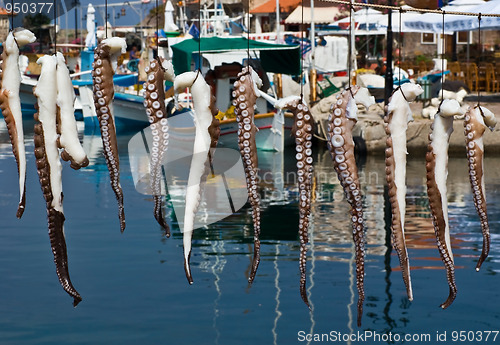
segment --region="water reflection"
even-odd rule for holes
[[[384,277],[384,296],[367,295],[366,317],[375,325],[384,324],[383,333],[406,327],[410,321],[408,313],[411,304],[404,296],[397,258],[392,250],[390,235],[390,205],[384,181],[385,163],[378,157],[368,157],[359,168],[363,187],[365,215],[367,230],[367,265],[379,265]],[[308,266],[309,270],[308,293],[311,301],[315,300],[315,267],[318,262],[337,262],[346,265],[349,274],[346,278],[335,274],[329,282],[348,281],[350,295],[346,304],[348,315],[347,329],[351,332],[355,330],[353,323],[353,306],[356,296],[354,273],[355,269],[351,230],[348,214],[349,208],[343,197],[343,193],[332,167],[328,152],[319,150],[315,158],[316,190],[317,199],[313,204],[313,216]],[[281,294],[279,264],[285,260],[296,262],[298,257],[297,233],[298,209],[296,201],[297,187],[294,177],[295,167],[294,156],[268,152],[259,152],[262,202],[262,236],[266,260],[274,262],[275,318],[272,329],[273,341],[278,342],[277,325],[282,315],[279,298]],[[413,270],[439,270],[437,284],[441,284],[446,292],[446,281],[443,267],[436,248],[434,232],[430,216],[426,194],[425,167],[423,159],[409,160],[408,169],[408,184],[406,233]],[[473,209],[464,159],[452,157],[449,167],[450,219],[452,226],[452,241],[457,263],[457,269],[470,268],[470,259],[467,266],[459,258],[469,259],[480,251],[481,231]],[[197,250],[201,251],[202,260],[214,260],[213,256],[228,255],[228,253],[206,252],[207,245],[216,235],[220,240],[232,243],[250,243],[252,238],[250,214],[248,208],[243,210],[221,222],[199,230],[195,235]],[[469,223],[476,225],[469,229],[458,221],[464,208],[469,209]],[[315,326],[314,306],[310,315],[311,333]],[[495,191],[498,180],[490,177],[489,186]],[[491,260],[498,256],[498,251],[492,248]],[[248,255],[250,248],[247,244],[246,251],[238,254]],[[489,203],[493,203],[495,195],[491,195]],[[393,298],[394,289],[397,296],[397,301]],[[490,165],[497,158],[490,158]],[[394,288],[393,279],[397,282]]]
[[[120,252],[120,244],[114,245],[106,275],[131,267],[153,279],[169,285],[153,284],[158,294],[146,299],[142,290],[144,281],[135,294],[127,295],[114,306],[117,314],[126,314],[136,300],[139,305],[138,311],[155,319],[150,321],[160,329],[166,324],[172,325],[167,335],[160,333],[147,341],[160,343],[170,339],[179,344],[188,343],[182,338],[186,333],[186,320],[191,320],[194,310],[200,331],[192,333],[190,343],[234,344],[235,339],[253,339],[260,343],[296,344],[298,331],[324,333],[333,330],[349,333],[357,331],[354,321],[357,296],[355,284],[355,266],[348,206],[326,150],[317,149],[315,154],[316,198],[312,205],[312,224],[310,232],[307,291],[312,308],[310,313],[299,298],[299,278],[298,209],[295,159],[292,153],[259,152],[262,204],[262,261],[254,286],[248,288],[246,281],[251,263],[253,236],[251,212],[248,206],[221,221],[195,230],[193,238],[193,270],[198,279],[195,286],[187,288],[182,267],[182,237],[168,201],[166,207],[173,230],[173,238],[165,239],[153,219],[151,198],[134,191],[127,152],[131,134],[118,136],[118,141],[128,220],[132,225],[117,242],[130,244]],[[500,314],[497,309],[500,293],[490,287],[499,284],[500,256],[499,235],[494,232],[499,223],[500,158],[489,156],[485,162],[488,208],[492,233],[491,253],[481,272],[473,272],[481,249],[482,238],[479,221],[474,208],[468,180],[465,157],[451,158],[449,162],[448,195],[452,245],[456,262],[459,294],[453,306],[444,312],[437,307],[447,296],[446,276],[436,247],[426,194],[424,156],[409,158],[406,234],[413,275],[416,302],[408,303],[397,258],[392,248],[390,238],[390,206],[385,185],[385,165],[382,157],[368,157],[359,164],[367,231],[366,284],[366,299],[362,330],[369,329],[385,334],[458,329],[476,330],[493,327]],[[81,207],[95,212],[108,207],[114,212],[115,201],[109,186],[109,178],[102,153],[102,143],[97,133],[80,134],[91,165],[77,173],[64,175],[65,188],[78,180],[83,190],[94,189],[80,205],[65,204],[68,214],[74,213],[71,208]],[[2,206],[17,196],[3,191],[4,187],[17,181],[15,174],[6,175],[7,163],[16,167],[4,122],[0,121],[0,176],[2,180]],[[100,335],[109,333],[110,320],[100,315],[99,305],[92,310],[93,290],[87,286],[89,306],[83,305],[79,311],[89,308],[89,319],[103,324]],[[73,224],[75,232],[86,234],[106,220],[107,215],[98,215],[83,225]],[[152,238],[145,250],[156,254],[152,257],[127,256],[127,251],[135,250],[140,238]],[[25,124],[29,171],[34,171],[32,132],[32,124]],[[79,322],[69,320],[60,322],[47,339],[53,343],[61,339],[58,335],[61,328],[73,329]],[[135,276],[126,276],[126,283],[107,280],[116,290],[134,285]],[[92,240],[92,250],[107,252],[108,248]],[[78,253],[80,243],[71,243],[67,250]],[[154,271],[154,260],[162,264],[160,273]],[[120,299],[115,295],[105,295],[107,302]],[[36,271],[26,271],[34,279],[41,279]],[[30,220],[27,218],[13,226],[22,227]],[[176,298],[164,300],[171,291]],[[29,203],[42,202],[35,198],[29,198]],[[210,212],[208,204],[199,212]],[[125,335],[129,324],[123,325]],[[241,329],[242,322],[249,326]]]
[[[385,162],[379,157],[369,157],[361,161],[358,168],[364,196],[367,249],[367,266],[376,265],[383,276],[384,296],[366,295],[365,323],[382,326],[379,331],[386,334],[408,326],[411,303],[404,297],[398,260],[392,249],[390,237],[390,205],[385,184]],[[319,262],[336,262],[345,266],[348,276],[332,275],[329,283],[347,282],[348,298],[345,303],[347,310],[347,320],[346,329],[350,332],[356,331],[353,308],[356,300],[354,255],[348,205],[331,163],[330,154],[325,150],[318,150],[315,157],[316,199],[313,204],[311,235],[308,266],[308,293],[313,310],[310,314],[310,332],[314,333],[316,324],[314,308],[315,294],[315,268]],[[274,343],[279,343],[280,320],[283,316],[280,299],[282,294],[280,265],[286,261],[297,263],[298,253],[297,226],[298,222],[297,187],[294,155],[273,152],[259,152],[260,184],[262,200],[262,221],[263,261],[273,267],[272,282],[275,290],[274,303],[274,317],[271,330]],[[224,285],[223,276],[228,258],[235,255],[249,256],[244,273],[247,278],[251,264],[250,255],[253,235],[250,209],[245,208],[217,223],[198,229],[193,236],[193,250],[198,252],[198,270],[213,273],[213,282],[217,295],[213,303],[213,326],[216,333],[216,343],[220,343],[220,303],[223,298]],[[413,270],[438,270],[436,285],[441,284],[444,292],[446,285],[444,270],[435,245],[435,237],[430,216],[426,194],[425,167],[423,159],[410,159],[408,163],[406,235]],[[480,250],[481,233],[472,203],[466,165],[463,158],[451,158],[449,164],[449,192],[451,233],[453,248],[457,262],[457,270],[466,268],[470,270],[471,257],[475,259]],[[105,162],[101,159],[102,145],[98,136],[85,136],[84,140],[92,149],[91,159],[96,170]],[[486,176],[489,181],[488,191],[497,191],[500,174],[493,173]],[[119,138],[119,147],[123,155],[129,135]],[[498,247],[492,246],[489,262],[498,260]],[[485,166],[497,164],[497,158],[488,158]],[[209,205],[202,204],[199,212],[209,212]],[[181,241],[182,234],[174,232],[174,239]],[[489,204],[493,203],[495,195],[488,195]],[[469,265],[464,265],[460,258],[468,259]],[[174,228],[178,225],[174,217],[171,224]],[[464,224],[461,220],[465,215],[468,221]]]

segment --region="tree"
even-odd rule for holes
[[[47,15],[40,13],[33,15],[28,15],[23,18],[23,26],[28,29],[36,33],[37,39],[39,43],[39,52],[42,53],[42,44],[49,44],[51,41],[50,33],[49,29],[43,29],[42,26],[50,24],[51,20]]]
[[[143,22],[146,25],[156,26],[157,20],[159,28],[163,28],[164,24],[164,13],[165,5],[161,4],[157,7],[155,7],[150,10],[148,15],[146,17]]]
[[[34,15],[28,15],[23,18],[23,25],[25,28],[32,29],[39,28],[44,25],[50,24],[51,20],[48,16],[42,13],[38,13]]]

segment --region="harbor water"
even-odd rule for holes
[[[395,250],[391,248],[389,232],[390,208],[385,188],[385,165],[382,157],[368,157],[359,161],[367,231],[366,296],[362,326],[356,327],[356,302],[355,266],[348,208],[327,151],[320,147],[315,150],[316,198],[313,203],[307,268],[308,274],[307,289],[312,310],[308,310],[299,295],[299,259],[297,186],[294,178],[295,160],[293,148],[283,153],[259,152],[262,205],[261,263],[254,283],[249,287],[247,281],[252,259],[253,230],[249,205],[222,220],[194,231],[191,261],[194,284],[190,287],[184,275],[182,237],[171,212],[172,237],[167,239],[154,219],[152,197],[136,192],[126,149],[132,134],[119,136],[121,182],[124,192],[127,229],[120,234],[116,201],[112,191],[99,137],[95,135],[81,136],[91,162],[89,167],[74,171],[64,162],[63,177],[65,228],[71,280],[84,299],[75,309],[72,300],[59,285],[48,238],[45,206],[37,176],[33,151],[33,122],[25,122],[25,139],[27,147],[27,208],[21,221],[15,218],[18,199],[17,169],[3,119],[0,132],[0,344],[281,344],[334,343],[343,344],[456,343],[464,333],[470,344],[485,343],[487,331],[497,331],[500,324],[500,234],[500,158],[488,155],[485,161],[486,192],[492,239],[490,254],[479,273],[474,269],[482,247],[481,229],[470,190],[465,155],[450,158],[448,188],[451,238],[455,261],[458,297],[447,310],[438,307],[449,296],[446,276],[436,245],[427,201],[424,156],[410,156],[408,160],[406,234],[412,272],[414,301],[408,302]],[[494,342],[495,333],[491,333],[486,343]]]

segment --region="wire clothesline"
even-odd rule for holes
[[[459,11],[444,11],[440,9],[433,10],[431,9],[424,9],[395,6],[375,4],[365,3],[358,3],[342,0],[321,0],[324,2],[328,2],[341,4],[348,5],[354,7],[368,7],[380,9],[388,9],[396,11],[405,12],[431,13],[439,14],[472,16],[476,17],[480,16],[485,17],[500,17],[500,14],[484,13],[465,12]]]

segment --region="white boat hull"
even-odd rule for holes
[[[255,123],[259,130],[256,135],[256,145],[258,149],[272,151],[282,151],[285,146],[293,143],[293,138],[291,135],[291,131],[293,124],[293,117],[290,113],[283,116],[279,114],[270,113],[255,115]],[[143,98],[140,96],[124,94],[115,94],[114,107],[115,122],[117,131],[123,132],[139,130],[149,125],[143,104]],[[85,123],[86,128],[98,127],[98,122],[93,101],[93,93],[91,88],[87,86],[80,86],[80,92]],[[238,125],[235,119],[221,121],[221,133],[218,146],[238,149],[238,140],[237,135]]]
[[[22,112],[24,117],[28,117],[32,118],[33,114],[36,112],[35,105],[37,103],[37,99],[33,93],[33,87],[37,85],[37,80],[24,76],[23,75],[20,87],[20,95]],[[82,120],[82,110],[81,103],[79,97],[76,97],[75,102],[75,116],[77,120]]]
[[[284,146],[291,145],[294,141],[291,132],[294,120],[292,114],[285,114],[283,124],[275,124],[277,114],[269,113],[270,114],[255,115],[255,124],[259,130],[256,134],[256,145],[259,150],[274,151],[282,151]],[[221,131],[218,145],[225,147],[238,149],[238,138],[237,133],[238,129],[238,125],[235,119],[231,120],[223,120],[220,125]]]
[[[120,93],[115,93],[115,97],[113,104],[116,130],[120,132],[132,131],[144,128],[149,125],[143,102],[143,97],[139,96]],[[91,86],[80,86],[79,88],[85,125],[86,128],[98,127],[99,125],[94,104],[93,95],[93,91]]]

